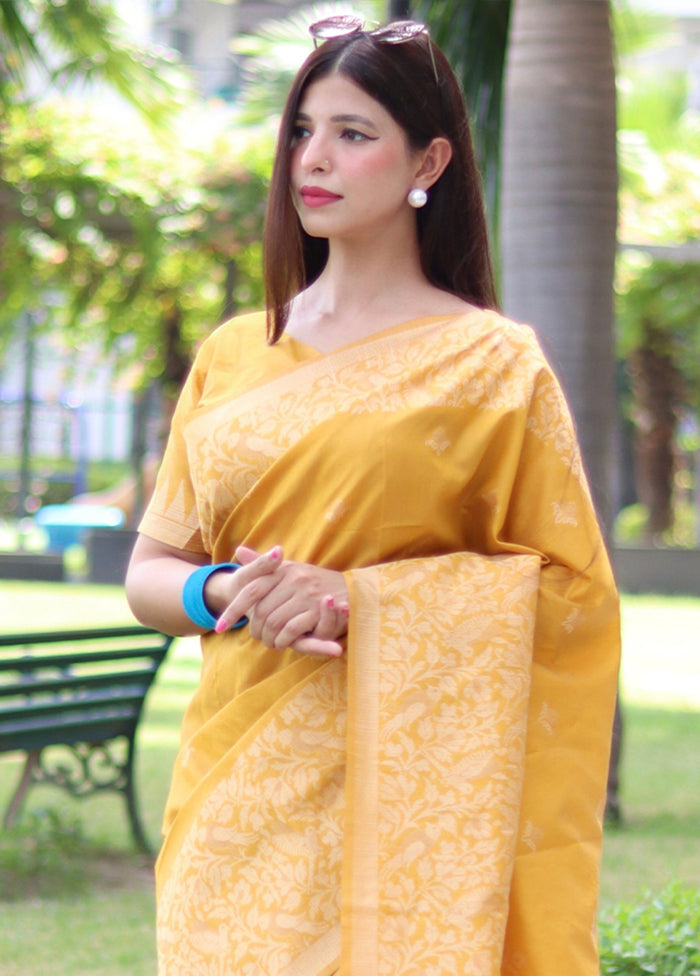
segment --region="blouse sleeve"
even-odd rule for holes
[[[203,389],[210,358],[210,343],[205,343],[199,351],[180,395],[174,412],[165,452],[158,474],[154,492],[138,528],[141,533],[169,545],[196,553],[206,553],[201,531],[196,494],[192,481],[184,431],[188,421],[199,402]]]

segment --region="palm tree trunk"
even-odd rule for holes
[[[586,465],[603,522],[609,527],[612,514],[610,485],[614,404],[613,310],[613,279],[616,241],[617,193],[615,80],[608,0],[514,0],[506,75],[502,169],[502,286],[505,312],[536,327],[567,394],[577,426]]]
[[[636,468],[639,499],[647,506],[649,515],[646,530],[648,541],[652,542],[673,524],[673,490],[676,465],[675,442],[679,420],[678,405],[682,388],[682,377],[670,351],[666,331],[658,327],[651,317],[642,323],[643,340],[640,346],[631,356],[630,372],[636,403]]]

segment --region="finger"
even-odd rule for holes
[[[334,597],[330,594],[321,598],[318,623],[313,630],[313,636],[320,639],[327,639],[331,640],[337,636],[337,617]]]
[[[336,641],[324,640],[311,636],[303,636],[293,643],[290,647],[299,652],[317,656],[338,657],[342,656],[344,650],[342,645]]]
[[[246,547],[239,547],[234,554],[240,568],[236,572],[236,578],[244,585],[256,578],[276,571],[283,563],[281,546],[276,546],[261,554]]]
[[[241,566],[247,565],[260,557],[261,553],[252,548],[240,545],[235,549],[234,558]]]
[[[255,605],[275,588],[277,581],[274,574],[279,571],[282,553],[279,546],[256,558],[253,562],[237,570],[233,578],[240,589],[232,601],[219,617],[215,627],[216,633],[221,633],[233,626],[241,617],[249,615]]]
[[[290,646],[301,637],[315,633],[315,629],[318,622],[318,611],[314,609],[301,612],[286,620],[283,626],[278,627],[268,624],[263,632],[263,641],[267,646],[282,649]]]
[[[242,589],[220,615],[215,626],[215,632],[221,633],[235,625],[242,618],[246,618],[249,622],[260,600],[267,596],[277,585],[275,577],[271,575],[267,575],[254,580]]]
[[[280,564],[282,560],[282,546],[276,546],[273,547],[265,553],[260,553],[253,548],[242,545],[236,548],[234,555],[234,559],[242,566],[246,566],[265,556],[271,557]]]
[[[266,595],[260,598],[252,609],[251,633],[269,647],[281,645],[277,635],[295,618],[303,617],[304,626],[300,629],[296,623],[290,631],[284,631],[287,642],[282,646],[288,646],[289,640],[298,637],[301,633],[314,631],[318,623],[320,615],[320,598],[318,593],[309,593],[304,583],[299,581],[299,572],[307,572],[307,567],[292,563],[284,563],[279,572],[274,575],[275,586],[268,591]],[[334,633],[324,636],[335,637]]]

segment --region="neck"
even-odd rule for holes
[[[318,279],[308,290],[306,294],[318,315],[328,320],[337,322],[347,317],[353,317],[370,309],[390,308],[395,306],[397,297],[425,284],[425,280],[420,264],[420,257],[417,242],[415,247],[392,248],[370,247],[332,240],[329,245],[329,258],[324,270]]]
[[[361,243],[333,238],[329,240],[329,258],[321,276],[293,300],[286,331],[292,336],[324,353],[391,327],[429,315],[463,312],[469,306],[459,298],[432,285],[422,272],[417,235],[404,233],[403,240],[372,239]]]

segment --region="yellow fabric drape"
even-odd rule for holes
[[[345,571],[352,601],[347,653],[342,660],[324,661],[265,649],[242,631],[203,637],[202,679],[188,710],[165,819],[166,836],[157,871],[160,976],[230,973],[260,976],[407,976],[415,974],[594,976],[597,876],[618,651],[617,599],[565,404],[531,331],[488,311],[418,320],[323,356],[285,336],[276,347],[265,347],[263,315],[246,316],[225,325],[204,344],[181,398],[156,491],[140,530],[165,542],[226,561],[240,542],[261,549],[282,542],[287,557]]]

